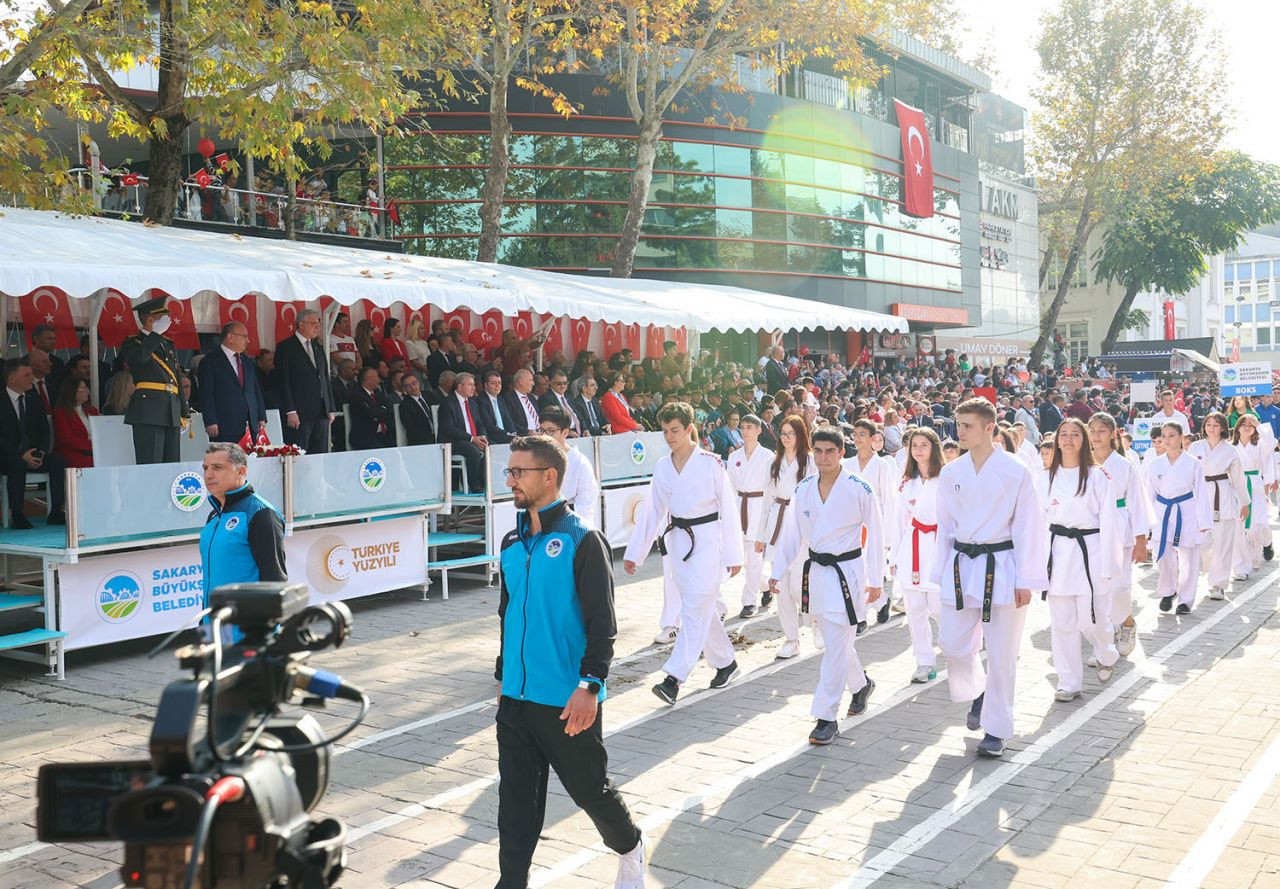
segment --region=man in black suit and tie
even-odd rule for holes
[[[284,435],[286,443],[296,445],[309,453],[326,453],[329,449],[329,427],[336,413],[329,381],[327,359],[316,339],[320,333],[321,323],[319,312],[313,309],[304,309],[297,314],[295,334],[278,343],[275,358],[275,381],[279,406],[284,416]]]
[[[404,386],[405,392],[404,398],[397,408],[401,424],[404,429],[408,445],[424,445],[437,443],[430,406],[422,395],[420,381],[416,374],[410,374],[405,377]]]
[[[266,405],[255,368],[244,355],[249,339],[247,328],[243,323],[232,321],[222,327],[220,346],[201,361],[197,373],[203,419],[211,441],[239,442],[248,428],[253,439],[267,426]]]
[[[433,388],[438,386],[441,374],[448,370],[456,373],[459,369],[460,361],[456,353],[456,348],[453,333],[443,332],[437,337],[439,348],[427,357],[428,381]]]
[[[330,382],[336,416],[331,426],[331,447],[333,451],[347,451],[346,430],[343,408],[350,403],[352,390],[357,384],[356,379],[358,367],[354,359],[344,358],[338,361],[334,375]]]
[[[353,450],[381,448],[394,444],[394,433],[392,408],[388,405],[380,389],[380,382],[377,368],[365,367],[358,373],[359,384],[352,389],[349,405],[351,428],[349,439]]]
[[[453,454],[462,456],[466,463],[470,490],[484,490],[484,450],[490,445],[480,424],[475,405],[475,381],[472,375],[463,372],[457,376],[452,394],[440,405],[438,439],[441,443],[446,442],[451,444]]]
[[[524,437],[539,428],[540,416],[532,391],[534,383],[533,372],[526,368],[521,368],[515,372],[512,378],[510,390],[506,394],[509,413],[512,418],[516,434]]]
[[[32,391],[34,376],[26,360],[14,358],[4,362],[5,398],[0,399],[0,469],[6,477],[11,517],[11,527],[17,531],[34,527],[24,515],[25,486],[28,472],[47,472],[49,476],[50,511],[48,521],[50,525],[65,524],[64,501],[66,464],[62,457],[47,452],[51,443],[51,433],[44,409]]]
[[[609,430],[601,403],[597,397],[598,386],[593,376],[585,376],[579,388],[579,394],[570,400],[574,412],[577,416],[581,427],[585,433],[592,436],[606,434]]]
[[[570,403],[567,395],[569,381],[566,373],[563,369],[557,368],[550,371],[548,389],[539,399],[538,403],[539,413],[549,407],[556,407],[563,411],[570,422],[570,430],[575,436],[583,436],[583,429],[576,412]]]
[[[502,395],[502,375],[495,371],[489,371],[484,374],[483,391],[474,400],[480,427],[484,436],[493,444],[508,444],[514,436],[515,426],[508,406]]]
[[[765,376],[766,394],[776,395],[778,391],[789,388],[789,379],[787,371],[782,361],[785,354],[781,346],[775,346],[770,351],[770,357],[765,366]]]

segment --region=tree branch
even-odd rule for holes
[[[72,34],[71,40],[98,88],[138,124],[149,130],[151,124],[149,112],[128,95],[114,80],[98,59],[95,52],[81,36]]]
[[[26,39],[0,67],[0,93],[14,90],[18,80],[40,54],[47,42],[61,36],[62,31],[100,0],[75,0],[65,5],[55,0],[49,0],[49,6],[54,12],[53,16],[38,23]]]

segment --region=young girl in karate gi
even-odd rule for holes
[[[1177,598],[1177,615],[1189,614],[1194,603],[1200,564],[1200,548],[1212,528],[1212,494],[1207,488],[1201,463],[1183,452],[1183,437],[1181,424],[1170,422],[1160,427],[1159,434],[1164,452],[1149,461],[1146,468],[1147,489],[1152,499],[1153,519],[1152,544],[1156,550],[1157,588],[1162,613],[1171,611]]]
[[[936,658],[934,634],[929,621],[940,623],[939,589],[935,577],[937,514],[936,504],[938,479],[943,463],[940,439],[932,429],[917,428],[908,431],[902,450],[908,452],[902,479],[896,490],[898,524],[892,562],[895,589],[901,592],[905,603],[908,628],[917,665],[911,682],[924,683],[936,678]]]
[[[1251,414],[1244,414],[1238,420],[1231,439],[1240,458],[1246,484],[1246,507],[1243,511],[1242,520],[1236,523],[1232,557],[1236,578],[1245,579],[1260,566],[1263,558],[1263,548],[1270,542],[1269,504],[1264,490],[1275,482],[1275,463],[1266,449],[1257,419]]]
[[[1209,599],[1222,600],[1230,580],[1238,526],[1248,515],[1248,496],[1240,451],[1228,439],[1229,434],[1227,416],[1215,411],[1208,414],[1202,422],[1203,439],[1193,442],[1187,453],[1200,461],[1213,505],[1213,526],[1201,559],[1206,562]]]

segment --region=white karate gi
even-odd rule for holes
[[[936,579],[937,546],[936,541],[938,478],[926,479],[919,476],[898,483],[895,511],[898,522],[895,535],[897,539],[892,561],[895,568],[894,587],[903,597],[906,610],[906,621],[918,666],[933,667],[937,664],[931,620],[941,626],[939,589]],[[933,531],[917,529],[915,522],[926,528],[935,527]]]
[[[666,553],[663,569],[670,568],[669,580],[680,596],[681,631],[663,670],[683,684],[697,662],[700,651],[713,669],[720,669],[735,661],[734,651],[719,615],[719,590],[728,568],[743,565],[742,536],[737,519],[736,500],[719,456],[696,447],[681,471],[677,472],[668,453],[656,467],[624,557],[639,566],[672,517],[691,519],[715,513],[721,518],[687,529],[675,528],[665,535]]]
[[[1230,582],[1240,510],[1249,501],[1239,450],[1224,439],[1211,449],[1207,440],[1192,442],[1186,453],[1200,461],[1203,470],[1213,523],[1207,541],[1207,546],[1201,552],[1201,562],[1207,561],[1206,572],[1209,586],[1225,590]],[[1227,475],[1225,479],[1210,481],[1208,476]],[[1218,504],[1217,512],[1212,511],[1215,498]]]
[[[813,474],[799,483],[784,520],[771,567],[771,578],[779,581],[793,563],[804,564],[810,552],[838,555],[861,548],[863,556],[840,562],[855,614],[850,618],[836,568],[812,563],[809,570],[809,613],[815,616],[825,644],[811,714],[817,719],[836,720],[843,688],[857,694],[866,684],[865,671],[855,650],[856,624],[866,618],[866,589],[883,587],[883,561],[873,555],[884,552],[880,507],[869,485],[853,474],[841,472],[824,501],[819,493],[819,476]],[[865,547],[861,542],[865,528]]]
[[[761,513],[765,512],[765,499],[764,490],[768,481],[774,452],[758,444],[751,455],[747,456],[745,446],[734,451],[729,455],[726,466],[738,506],[737,513],[743,535],[748,535],[759,522]],[[742,606],[755,606],[759,604],[764,560],[763,553],[756,552],[753,540],[748,538],[744,543],[743,585],[741,599]],[[743,497],[747,493],[758,496]]]
[[[1133,553],[1136,538],[1150,533],[1152,520],[1150,499],[1142,482],[1140,464],[1112,450],[1102,465],[1111,477],[1117,503],[1125,501],[1121,510],[1125,525],[1117,532],[1122,546],[1121,562],[1117,576],[1110,582],[1111,602],[1110,616],[1113,626],[1121,626],[1133,613],[1132,589]]]
[[[1050,529],[1052,569],[1047,592],[1051,621],[1051,650],[1060,690],[1079,693],[1083,686],[1081,636],[1089,644],[1102,666],[1113,666],[1118,659],[1110,613],[1111,588],[1119,572],[1123,541],[1119,534],[1128,524],[1117,505],[1117,494],[1105,467],[1089,466],[1085,492],[1078,495],[1079,469],[1060,468],[1051,480],[1048,471],[1043,469],[1046,519],[1050,527],[1059,526],[1069,529],[1093,529],[1098,532],[1082,538],[1088,557],[1087,567],[1078,540],[1062,535],[1053,535]]]
[[[1018,447],[1017,454],[1027,466],[1030,471],[1034,474],[1044,469],[1043,461],[1036,446],[1032,444],[1026,437]]]
[[[780,464],[777,482],[767,475],[765,490],[765,507],[759,514],[759,523],[749,531],[748,538],[752,547],[756,541],[766,543],[764,555],[772,563],[776,557],[776,546],[771,543],[780,537],[781,527],[787,513],[791,511],[791,503],[796,486],[800,481],[798,461],[789,459],[784,455]],[[780,625],[786,640],[799,642],[799,619],[801,574],[800,563],[795,563],[784,575],[779,585],[777,604]],[[811,457],[805,468],[806,473],[817,471]]]
[[[1151,546],[1158,563],[1157,593],[1161,598],[1176,595],[1180,604],[1194,604],[1200,561],[1200,547],[1212,529],[1212,493],[1205,482],[1203,469],[1199,461],[1183,452],[1172,464],[1167,455],[1159,455],[1147,464],[1147,486],[1151,499],[1153,514]],[[1160,503],[1160,496],[1170,501],[1188,494],[1192,496],[1187,500],[1170,504]],[[1181,519],[1181,536],[1175,545],[1179,515]]]
[[[561,496],[572,505],[574,511],[590,528],[599,528],[597,523],[600,495],[600,490],[590,460],[575,448],[567,446],[566,453],[567,462],[565,476],[561,488]]]
[[[1013,736],[1013,706],[1017,660],[1027,609],[1015,607],[1014,589],[1042,590],[1047,588],[1048,531],[1030,472],[1018,457],[996,449],[977,472],[970,454],[962,455],[942,468],[937,499],[938,521],[936,576],[942,606],[939,644],[948,661],[948,684],[952,701],[972,701],[985,692],[981,717],[983,731],[1003,740]],[[987,556],[971,558],[955,551],[955,543],[997,543],[1011,540],[1015,548],[994,554],[995,566],[990,622],[981,621]],[[958,561],[963,591],[963,609],[957,609],[953,570]],[[985,638],[988,655],[987,671],[983,669],[979,655]]]
[[[843,466],[850,472],[866,481],[875,495],[880,508],[881,527],[885,529],[896,528],[898,523],[895,516],[896,500],[895,491],[902,474],[891,459],[873,454],[865,467],[861,466],[860,458],[856,455],[842,460]],[[893,548],[896,543],[895,535],[889,533],[885,538],[882,559],[883,566],[887,566],[891,562]]]
[[[1261,564],[1262,548],[1270,543],[1270,512],[1269,503],[1264,492],[1265,487],[1275,481],[1275,460],[1266,458],[1271,454],[1266,450],[1261,433],[1258,445],[1243,443],[1233,446],[1240,457],[1242,471],[1246,480],[1246,501],[1252,506],[1252,512],[1247,522],[1239,520],[1234,529],[1235,533],[1232,546],[1232,565],[1235,571],[1242,574],[1251,573]],[[1250,482],[1253,493],[1249,497]]]

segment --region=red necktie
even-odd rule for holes
[[[44,380],[38,380],[37,385],[38,391],[43,402],[47,413],[51,407]]]
[[[236,371],[239,383],[242,389],[244,388],[245,380],[241,355],[238,353],[235,354],[236,366]]]
[[[463,403],[469,434],[475,438],[476,430],[469,404],[469,400],[464,399]]]

